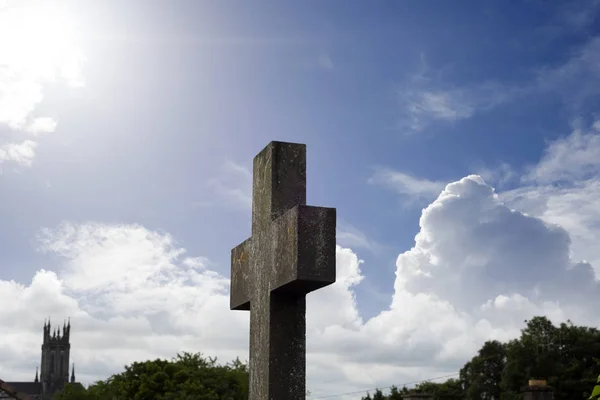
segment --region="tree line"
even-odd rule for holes
[[[206,358],[200,353],[184,353],[169,361],[160,359],[141,362],[135,362],[129,366],[125,366],[125,371],[114,375],[103,381],[99,381],[89,385],[87,389],[80,385],[67,384],[63,390],[53,397],[57,400],[244,400],[248,399],[249,387],[249,376],[246,364],[237,359],[228,364],[222,365],[218,364],[216,358]]]
[[[520,390],[531,379],[545,379],[555,390],[555,399],[588,399],[596,383],[600,369],[600,331],[596,328],[574,325],[570,320],[557,326],[545,317],[537,316],[526,322],[526,326],[519,337],[506,343],[495,341],[488,341],[484,343],[475,356],[462,367],[457,377],[440,383],[432,382],[423,382],[417,385],[410,392],[431,394],[435,400],[479,400],[484,399],[521,400]],[[368,393],[362,400],[399,400],[410,390],[393,386],[386,396],[381,390],[377,390],[372,394]]]
[[[545,317],[538,316],[528,321],[520,336],[506,343],[495,341],[486,341],[474,357],[461,368],[457,378],[449,379],[444,382],[421,382],[409,392],[428,393],[436,400],[480,400],[484,399],[513,400],[521,399],[520,389],[531,379],[546,379],[549,385],[555,387],[555,399],[588,399],[596,383],[600,368],[600,331],[595,328],[575,325],[569,321],[556,326]],[[55,400],[192,400],[244,400],[248,398],[249,388],[248,366],[237,359],[225,365],[218,364],[216,358],[206,358],[200,353],[194,354],[184,353],[169,361],[159,359],[133,363],[122,372],[102,381],[95,382],[86,388],[80,385],[68,385],[55,396]],[[410,391],[405,387],[393,387],[385,395],[380,389],[368,394],[361,400],[399,400]]]

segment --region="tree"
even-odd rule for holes
[[[588,399],[600,372],[600,329],[574,325],[571,321],[555,326],[547,317],[537,316],[526,322],[520,336],[506,343],[495,341],[487,341],[472,359],[460,370],[459,379],[451,379],[442,383],[424,382],[416,386],[415,391],[432,394],[435,399],[482,399],[521,400],[521,386],[527,385],[528,380],[534,378],[545,379],[555,390],[555,399]],[[389,395],[383,398],[387,400],[395,400],[402,397],[397,388],[393,387]],[[369,394],[364,400],[373,400]],[[600,381],[597,391],[600,395]]]
[[[499,399],[501,391],[500,384],[507,357],[505,345],[497,341],[486,341],[478,353],[471,361],[467,362],[460,372],[460,382],[465,389],[465,399],[470,400],[474,400]]]
[[[402,395],[407,393],[408,391],[406,387],[402,387],[404,388],[402,390],[398,390],[397,386],[392,386],[390,389],[390,393],[387,397],[388,400],[400,400],[402,399]]]
[[[595,400],[600,399],[600,376],[599,374],[596,385],[594,387],[590,396],[589,395],[589,400]]]
[[[520,338],[511,341],[507,346],[507,363],[502,375],[501,387],[504,394],[503,399],[509,400],[518,396],[521,388],[530,378],[540,378],[547,379],[549,385],[555,387],[555,398],[582,398],[583,394],[594,384],[598,371],[598,367],[594,357],[600,357],[600,331],[595,328],[576,326],[569,321],[556,327],[545,317],[536,317],[526,322],[526,327],[522,330]]]
[[[244,400],[248,398],[248,367],[237,359],[227,365],[218,365],[215,358],[205,358],[200,354],[182,353],[170,361],[158,359],[152,361],[136,362],[126,367],[124,372],[112,376],[106,380],[97,382],[86,389],[77,390],[68,386],[56,396],[57,400],[102,400],[106,399],[129,400],[172,400],[179,399],[216,400]]]
[[[455,379],[450,379],[445,382],[440,383],[428,381],[416,385],[415,391],[419,393],[427,393],[432,395],[434,400],[444,399],[445,400],[461,400],[465,398],[464,391],[459,380]]]
[[[373,396],[373,400],[385,400],[385,398],[381,390],[380,389],[376,389],[374,394]]]
[[[81,384],[74,384],[68,383],[62,390],[62,391],[57,394],[55,394],[54,398],[60,400],[72,399],[81,400],[95,400],[95,397],[91,396]]]

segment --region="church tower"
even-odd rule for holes
[[[69,382],[69,365],[70,345],[69,341],[70,335],[70,322],[64,323],[61,331],[60,326],[52,331],[50,321],[44,323],[40,378],[39,379],[43,386],[43,392],[46,394],[52,394],[62,389],[65,384]]]

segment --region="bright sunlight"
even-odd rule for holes
[[[57,7],[51,7],[49,3],[24,4],[20,2],[0,2],[0,124],[6,124],[14,130],[26,130],[32,133],[48,132],[54,130],[56,122],[49,117],[32,118],[37,105],[43,100],[43,83],[61,81],[72,87],[80,87],[84,85],[81,67],[84,58],[77,41],[76,34],[73,29],[72,22],[64,12]]]

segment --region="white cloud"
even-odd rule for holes
[[[80,87],[84,85],[81,66],[84,58],[75,41],[75,33],[69,30],[70,22],[66,16],[60,14],[58,7],[48,8],[38,4],[34,8],[22,3],[6,3],[0,10],[0,129],[4,126],[14,131],[24,131],[35,135],[54,131],[58,122],[51,116],[35,116],[38,106],[45,100],[44,89],[46,84],[54,82],[63,82],[72,87]],[[9,142],[4,145],[11,146],[15,144]]]
[[[580,129],[576,129],[568,136],[552,142],[547,148],[540,162],[534,166],[528,174],[524,177],[524,181],[534,181],[540,184],[547,184],[551,183],[580,181],[592,178],[596,178],[600,172],[600,134],[595,123],[590,131],[584,132]]]
[[[518,172],[510,164],[503,162],[493,167],[481,166],[475,168],[475,174],[480,175],[488,183],[492,185],[497,188],[505,186],[507,183],[512,182],[521,178]]]
[[[45,117],[36,118],[31,121],[25,128],[25,132],[26,131],[35,135],[54,132],[55,128],[56,130],[57,122],[53,118]]]
[[[398,91],[398,98],[400,102],[401,111],[404,121],[403,125],[411,132],[419,132],[433,124],[439,122],[451,123],[470,118],[477,112],[493,108],[516,96],[522,89],[508,86],[493,82],[486,82],[478,84],[473,84],[460,87],[455,85],[434,82],[429,79],[413,79],[408,86]]]
[[[470,118],[477,112],[492,108],[515,96],[521,89],[491,81],[471,84],[458,85],[450,83],[443,79],[441,70],[436,71],[429,67],[422,56],[420,70],[406,80],[397,90],[397,98],[399,103],[401,119],[400,126],[409,133],[419,132],[436,123],[451,123]]]
[[[31,140],[27,140],[20,143],[11,143],[0,146],[0,163],[11,161],[16,163],[22,166],[29,167],[32,165],[33,160],[35,156],[35,150],[37,143]]]
[[[586,114],[596,106],[595,100],[600,88],[600,36],[595,36],[573,51],[563,63],[558,65],[543,65],[531,71],[531,78],[518,83],[495,81],[471,82],[458,84],[443,78],[443,70],[432,70],[422,58],[420,70],[404,81],[397,91],[401,118],[400,127],[410,133],[419,132],[436,123],[451,123],[470,118],[479,112],[489,110],[508,102],[529,97],[558,95],[571,118]],[[560,15],[562,28],[567,26],[571,29],[582,29],[593,20],[593,10],[600,8],[600,3],[594,0],[586,2],[585,6],[565,7],[565,13]]]
[[[575,128],[570,135],[555,141],[549,144],[540,162],[528,170],[522,181],[528,185],[501,193],[500,197],[509,206],[538,217],[548,222],[558,224],[567,230],[572,241],[571,250],[573,255],[579,259],[589,261],[595,269],[597,275],[600,274],[600,250],[597,245],[600,238],[600,212],[596,204],[600,194],[600,157],[600,132],[597,127],[597,123],[593,123],[590,129]]]
[[[0,291],[14,300],[0,311],[0,321],[11,321],[26,311],[29,317],[25,325],[0,323],[0,349],[5,356],[0,361],[0,375],[4,379],[28,379],[39,360],[39,330],[43,319],[49,315],[59,318],[70,316],[73,327],[72,356],[77,365],[79,379],[86,383],[121,370],[123,365],[134,361],[158,357],[171,357],[182,351],[198,351],[227,360],[238,356],[247,360],[249,313],[229,311],[229,280],[220,274],[207,268],[205,259],[188,256],[169,234],[149,230],[137,225],[110,225],[97,223],[75,224],[66,222],[55,228],[41,230],[38,236],[40,251],[59,255],[64,261],[58,273],[40,269],[28,286],[0,280]],[[354,329],[362,324],[351,288],[363,280],[359,267],[361,262],[351,250],[337,247],[338,279],[335,285],[309,296],[309,331],[316,335],[332,326],[344,329]],[[311,370],[328,367],[330,360],[318,349],[314,354]]]
[[[392,189],[404,196],[411,198],[417,198],[431,199],[436,197],[443,189],[446,183],[441,181],[434,181],[426,179],[421,179],[402,172],[380,167],[376,169],[375,173],[369,178],[369,183],[382,185]]]
[[[30,350],[25,347],[27,343],[39,341],[39,326],[45,316],[65,317],[70,315],[73,326],[73,357],[78,366],[80,379],[88,382],[121,369],[123,364],[148,357],[173,357],[177,351],[200,351],[230,359],[238,355],[244,356],[247,347],[246,332],[248,317],[246,313],[228,311],[228,279],[207,268],[203,259],[187,256],[170,235],[148,230],[138,225],[110,225],[95,223],[79,225],[64,223],[56,228],[41,230],[39,236],[40,250],[61,256],[65,260],[59,272],[39,271],[30,285],[25,286],[10,282],[0,281],[4,294],[9,293],[14,300],[11,307],[4,307],[0,314],[0,320],[10,320],[26,309],[31,317],[31,324],[26,327],[25,339],[15,345],[23,360],[38,351],[39,343]],[[12,370],[2,359],[0,363],[0,374],[6,379],[9,374],[14,379],[27,378],[30,373],[25,369],[29,364]],[[9,343],[5,339],[22,328],[2,324],[0,331],[1,343]],[[29,362],[35,364],[39,358],[36,354]]]
[[[474,105],[464,98],[464,93],[458,90],[451,91],[410,91],[402,93],[407,111],[411,119],[411,128],[416,131],[420,131],[425,127],[429,120],[455,121],[468,118],[472,116],[474,112]]]
[[[358,312],[354,290],[364,280],[358,255],[348,248],[337,247],[337,283],[307,296],[308,388],[317,396],[401,383],[456,372],[486,339],[508,340],[518,335],[524,320],[543,313],[556,322],[569,318],[580,324],[598,324],[596,307],[600,292],[592,267],[600,266],[600,213],[595,205],[600,192],[597,176],[566,187],[534,186],[498,195],[479,175],[471,175],[443,187],[434,201],[423,210],[413,247],[398,255],[394,292],[388,307],[367,321]],[[76,224],[64,223],[55,228],[39,231],[40,250],[60,257],[64,261],[57,272],[40,270],[28,286],[0,280],[0,292],[14,300],[0,310],[0,376],[4,379],[29,379],[39,361],[39,325],[46,315],[73,317],[73,354],[82,382],[106,377],[131,361],[173,356],[178,351],[199,351],[228,360],[238,356],[247,358],[248,313],[229,311],[228,278],[212,269],[204,258],[187,254],[168,233],[152,231],[138,225]],[[552,165],[549,154],[563,154],[550,149],[572,142],[568,138],[552,144],[539,166]],[[29,318],[25,325],[8,323],[27,311]],[[227,168],[247,177],[250,173],[231,164]],[[587,176],[569,172],[567,177]],[[583,160],[590,150],[582,148]],[[594,140],[584,140],[585,145],[593,145]]]
[[[402,289],[418,292],[429,290],[463,308],[468,308],[468,304],[482,304],[490,298],[513,292],[529,297],[535,295],[535,299],[560,299],[561,295],[568,296],[572,286],[561,287],[561,282],[565,283],[574,279],[585,278],[571,283],[580,285],[579,295],[597,295],[583,290],[593,276],[590,266],[570,258],[570,246],[571,240],[567,231],[560,227],[510,209],[500,202],[494,191],[478,176],[473,175],[448,185],[439,198],[424,210],[420,222],[421,229],[415,240],[415,247],[398,258],[398,277],[395,288],[397,293]],[[463,296],[468,291],[468,297]]]
[[[470,176],[446,186],[437,199],[424,210],[414,247],[398,256],[394,295],[388,308],[366,322],[358,313],[354,289],[363,279],[359,257],[350,249],[337,246],[338,282],[308,296],[307,320],[309,389],[317,396],[421,379],[455,372],[486,339],[506,340],[517,335],[524,319],[543,312],[556,320],[594,321],[594,305],[599,293],[589,266],[570,256],[570,235],[562,228],[506,208],[492,189],[479,176]],[[237,356],[247,358],[248,313],[228,311],[228,278],[210,269],[204,259],[188,255],[169,234],[149,230],[137,225],[76,224],[64,223],[56,228],[39,231],[40,250],[61,256],[65,260],[58,273],[40,270],[28,286],[0,280],[1,291],[15,300],[0,311],[0,340],[7,355],[0,362],[0,376],[6,379],[28,379],[38,361],[39,321],[48,315],[73,317],[73,355],[82,381],[89,382],[121,370],[123,364],[156,357],[170,357],[179,351],[200,351],[227,360]],[[13,319],[27,309],[30,319],[26,326],[4,323]]]
[[[594,99],[600,88],[600,36],[593,37],[584,45],[577,49],[565,63],[557,67],[548,67],[542,68],[538,71],[535,84],[537,90],[543,93],[557,93],[563,100],[565,106],[572,116],[579,116],[586,108],[586,101],[589,99]],[[596,103],[592,103],[593,108]]]

